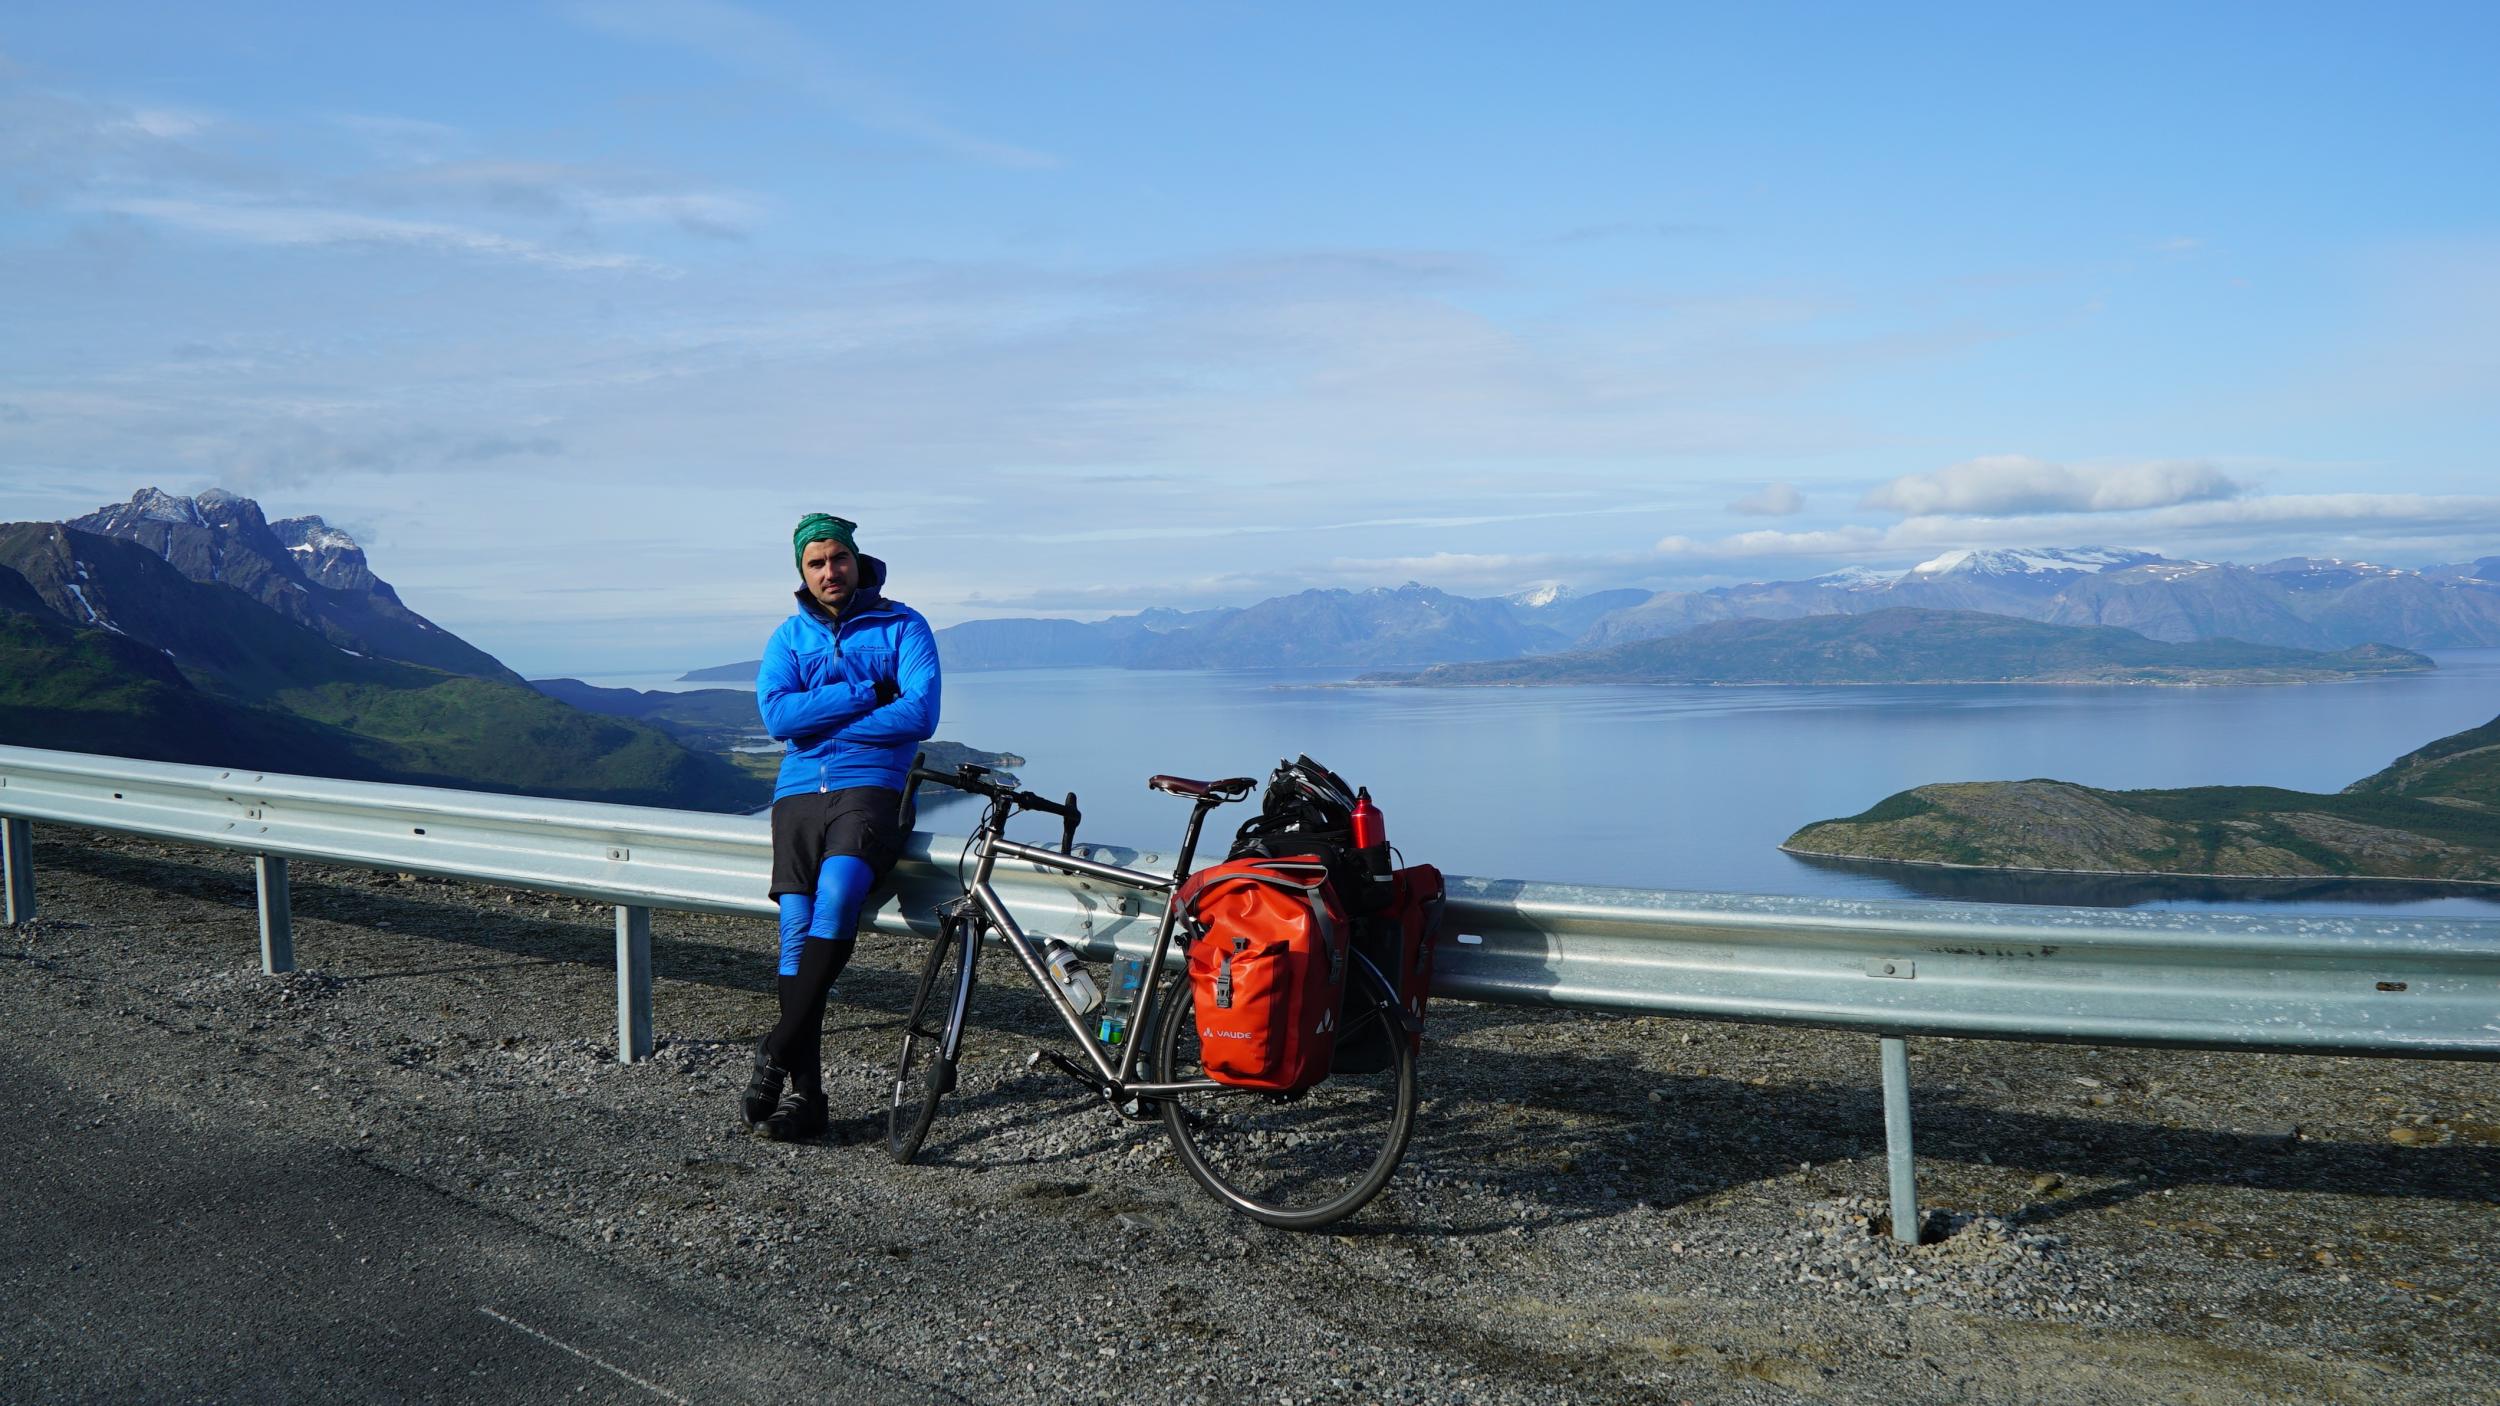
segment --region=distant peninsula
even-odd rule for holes
[[[2388,645],[2366,644],[2331,653],[2223,639],[2167,644],[2121,628],[2052,625],[1978,612],[1895,608],[1854,615],[1723,621],[1671,636],[1596,650],[1490,662],[1442,664],[1413,673],[1372,673],[1357,681],[1420,685],[1517,686],[1599,684],[1778,685],[1907,685],[1988,683],[2205,685],[2321,682],[2435,669],[2429,657]]]
[[[2016,871],[2258,878],[2369,878],[2500,884],[2500,719],[2420,748],[2336,794],[2316,794],[2258,786],[2109,791],[2052,780],[1927,785],[1899,793],[1856,816],[1807,825],[1781,845],[1790,853],[1833,858]]]

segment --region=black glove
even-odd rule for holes
[[[879,679],[874,684],[875,696],[878,706],[884,706],[897,700],[901,695],[899,684],[894,681],[886,679]]]

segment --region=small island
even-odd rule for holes
[[[2055,780],[1935,784],[1897,793],[1857,816],[1806,825],[1781,846],[1790,853],[1827,858],[2012,871],[2250,878],[2366,878],[2500,885],[2500,718],[2435,742],[2332,795],[2250,786],[2112,792]]]
[[[2376,644],[2329,652],[2220,640],[2167,644],[2121,628],[2052,625],[1975,612],[1896,608],[1862,614],[1732,620],[1608,649],[1498,661],[1445,664],[1414,672],[1367,674],[1357,682],[1410,685],[1522,686],[1608,684],[1750,685],[2125,684],[2174,686],[2324,682],[2434,669],[2433,660],[2413,651]]]

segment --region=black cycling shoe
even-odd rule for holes
[[[746,1124],[751,1128],[763,1123],[773,1115],[782,1097],[788,1074],[765,1055],[759,1047],[753,1062],[751,1079],[742,1096],[742,1115]]]
[[[805,1092],[792,1088],[781,1094],[778,1104],[762,1126],[767,1136],[776,1141],[792,1142],[820,1137],[827,1129],[829,1121],[827,1100],[821,1091]]]

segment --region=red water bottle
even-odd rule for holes
[[[1351,812],[1351,838],[1355,849],[1366,851],[1386,845],[1385,820],[1381,811],[1373,802],[1367,788],[1358,788],[1356,800]]]
[[[1385,817],[1369,796],[1367,788],[1358,788],[1356,800],[1351,812],[1351,839],[1354,847],[1362,854],[1370,879],[1385,884],[1391,880],[1391,856],[1385,830]]]

